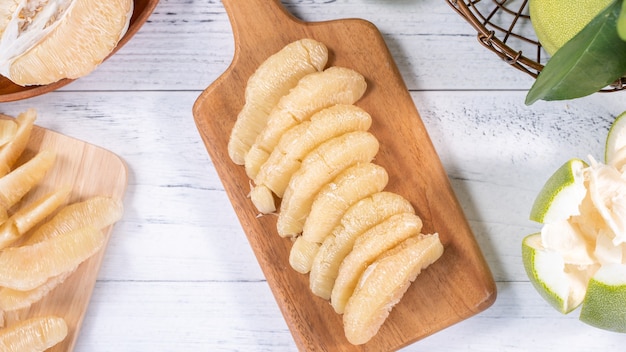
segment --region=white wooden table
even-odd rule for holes
[[[190,108],[199,94],[229,66],[233,52],[233,40],[227,16],[219,1],[161,0],[153,15],[133,40],[92,74],[50,94],[22,101],[0,104],[0,112],[13,115],[31,106],[39,111],[38,125],[105,147],[122,157],[128,164],[130,173],[124,218],[116,225],[78,342],[76,351],[294,351],[294,342],[272,296],[195,127]],[[549,351],[623,350],[626,336],[594,329],[578,321],[576,313],[564,316],[550,308],[530,286],[521,262],[520,243],[524,236],[540,228],[526,218],[535,195],[547,177],[569,157],[602,157],[605,134],[613,118],[626,109],[624,93],[598,94],[579,100],[523,105],[532,78],[512,68],[478,44],[473,29],[442,0],[376,0],[283,1],[290,12],[307,22],[359,16],[372,22],[381,30],[427,127],[497,283],[499,297],[490,309],[406,348],[411,351]]]

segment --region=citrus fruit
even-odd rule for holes
[[[331,293],[331,304],[337,313],[343,313],[348,300],[352,295],[360,277],[367,267],[377,259],[381,254],[399,244],[399,243],[412,236],[420,233],[422,226],[422,221],[415,213],[402,213],[390,217],[384,221],[365,232],[356,239],[352,250],[344,259],[340,266],[336,280]]]
[[[610,0],[530,0],[529,5],[529,13],[532,25],[539,41],[545,50],[552,56],[562,46],[579,32],[599,13],[613,1]]]
[[[252,193],[274,193],[281,199],[291,177],[299,168],[302,160],[308,153],[327,140],[349,132],[368,130],[371,125],[371,116],[360,108],[352,105],[338,104],[318,112],[311,116],[310,121],[304,121],[285,132],[281,137],[278,144],[271,153],[267,161],[263,164],[254,180],[255,186]],[[266,195],[259,198],[263,201],[270,198]],[[266,191],[258,191],[257,188],[266,188]],[[257,209],[261,211],[257,203],[253,201]]]
[[[45,297],[49,292],[62,283],[74,272],[72,271],[67,271],[63,273],[52,277],[41,285],[29,290],[18,290],[5,287],[0,288],[0,309],[6,312],[26,308]]]
[[[27,193],[41,181],[47,172],[53,165],[56,158],[55,152],[43,149],[39,152],[31,159],[6,175],[0,178],[0,205],[6,209],[10,208],[18,202]]]
[[[589,283],[580,314],[581,321],[593,326],[606,330],[626,333],[626,265],[622,264],[612,264],[602,266],[596,273]]]
[[[595,267],[586,267],[586,270],[582,270],[577,266],[566,265],[562,257],[558,252],[544,248],[541,239],[541,234],[536,233],[525,237],[522,243],[522,257],[525,270],[531,282],[539,294],[550,304],[561,313],[569,313],[580,305],[584,299],[588,277],[593,271]]]
[[[0,330],[0,350],[5,351],[44,351],[64,340],[68,332],[68,328],[64,319],[54,316],[47,316],[43,317],[36,317],[21,321]]]
[[[388,175],[385,169],[378,165],[371,163],[361,163],[348,168],[337,176],[333,181],[325,185],[316,196],[311,206],[310,212],[304,224],[302,236],[312,242],[322,243],[324,240],[339,223],[341,218],[349,207],[362,199],[383,190],[387,184],[388,180]]]
[[[314,294],[325,299],[330,299],[333,286],[341,264],[346,255],[352,250],[355,240],[364,232],[388,218],[394,215],[402,213],[414,213],[414,209],[408,200],[397,194],[383,191],[361,200],[349,208],[341,219],[339,224],[323,242],[313,261],[310,273],[310,288]]]
[[[328,51],[325,45],[312,39],[301,39],[287,45],[264,61],[247,81],[245,93],[245,103],[239,114],[232,130],[228,145],[228,152],[231,159],[238,165],[243,165],[245,161],[245,156],[258,135],[266,125],[269,114],[281,97],[287,94],[297,84],[299,80],[307,74],[322,70],[326,64],[328,57]]]
[[[108,1],[88,0],[67,0],[34,2],[26,0],[20,0],[9,21],[0,42],[0,73],[15,83],[22,86],[48,84],[66,78],[78,78],[91,72],[111,53],[128,28],[134,4],[132,0],[112,0]]]
[[[351,69],[340,67],[330,67],[323,71],[311,73],[303,77],[289,93],[281,98],[268,117],[267,124],[258,136],[245,158],[245,165],[246,173],[251,179],[255,179],[261,167],[267,160],[285,132],[301,122],[310,120],[311,116],[319,111],[337,104],[352,104],[362,97],[367,87],[367,83],[362,75]]]
[[[566,162],[556,171],[552,175],[546,182],[540,191],[533,204],[530,213],[530,220],[542,223],[549,223],[565,219],[571,216],[579,213],[578,206],[586,192],[582,170],[589,165],[580,159],[571,159]]]
[[[605,163],[614,166],[619,170],[626,162],[626,111],[617,116],[610,128],[607,137],[605,145]]]
[[[14,120],[8,119],[0,119],[0,147],[1,147],[8,143],[12,141],[16,134],[17,130],[17,124]]]
[[[545,197],[544,208],[554,207],[554,203],[565,203],[564,199],[569,199],[575,204],[570,204],[571,209],[576,208],[577,214],[566,215],[572,211],[564,212],[552,221],[545,221],[540,233],[529,235],[522,241],[522,257],[524,266],[531,282],[541,296],[561,313],[568,313],[580,306],[580,320],[592,326],[611,331],[626,332],[626,174],[616,167],[622,164],[620,152],[624,147],[624,121],[621,114],[614,122],[607,137],[605,155],[606,164],[597,161],[590,156],[589,167],[570,161],[558,170],[541,192],[557,196]],[[584,189],[581,196],[558,199],[567,189],[575,186]],[[564,204],[557,208],[567,208]]]
[[[35,244],[7,248],[0,252],[0,286],[21,290],[31,290],[43,284],[50,278],[74,270],[82,262],[90,257],[103,247],[106,239],[105,234],[99,229],[92,227],[84,227]]]
[[[343,171],[353,165],[371,161],[377,153],[379,148],[379,142],[370,132],[358,131],[345,134],[327,141],[311,152],[304,159],[300,168],[292,177],[284,194],[277,222],[277,231],[281,237],[294,236],[301,233],[315,197],[321,189]]]
[[[15,163],[23,152],[30,138],[37,115],[36,110],[31,108],[21,113],[14,119],[17,124],[17,130],[12,140],[1,148],[0,149],[0,177],[8,174]]]
[[[357,345],[366,343],[375,335],[390,313],[392,309],[399,301],[420,272],[440,258],[443,252],[443,247],[437,234],[432,235],[419,235],[410,237],[402,242],[396,247],[389,250],[378,259],[368,266],[360,279],[354,292],[347,302],[343,318],[345,335],[350,343]]]

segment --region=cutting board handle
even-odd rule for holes
[[[304,24],[288,12],[281,3],[280,0],[221,0],[228,15],[233,31],[234,39],[238,49],[249,50],[263,44],[264,40],[269,40],[276,41],[276,37],[280,37],[287,29],[294,25]]]

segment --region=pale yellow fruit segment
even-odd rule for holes
[[[266,125],[269,113],[283,96],[288,94],[290,89],[296,86],[299,80],[306,75],[314,72],[323,70],[327,62],[328,56],[328,51],[325,45],[315,40],[306,38],[290,43],[279,51],[268,58],[261,64],[249,79],[246,86],[244,106],[238,115],[229,140],[228,151],[230,157],[237,165],[243,165],[245,161],[245,156],[258,135]]]
[[[0,148],[13,140],[16,134],[17,130],[17,124],[14,120],[10,119],[0,119]]]
[[[344,330],[346,337],[350,343],[357,345],[366,343],[375,335],[388,316],[393,307],[398,303],[411,284],[419,274],[423,270],[440,258],[444,249],[438,234],[413,236],[409,238],[388,253],[384,254],[366,269],[353,294],[348,301],[343,316]]]
[[[309,120],[313,114],[328,107],[338,104],[353,104],[364,94],[367,85],[363,76],[351,69],[333,66],[323,71],[312,73],[303,77],[291,91],[280,99],[277,105],[270,114],[266,125],[259,135],[246,156],[245,161],[246,173],[251,179],[255,179],[261,167],[267,160],[285,132],[303,121]]]
[[[53,151],[47,150],[41,150],[31,159],[8,174],[0,178],[0,205],[5,209],[9,209],[19,201],[27,193],[41,181],[47,172],[53,165],[57,155]]]
[[[10,66],[7,74],[1,66],[3,74],[16,83],[23,86],[49,84],[65,78],[78,78],[91,72],[112,52],[127,29],[133,10],[133,0],[111,0],[107,1],[91,0],[74,0],[70,2],[61,14],[54,13],[54,9],[48,12],[51,7],[45,5],[41,13],[47,13],[50,19],[50,29],[29,27],[26,33],[21,33],[14,41],[26,41],[18,44],[8,43],[9,49],[11,44],[21,47],[13,52],[2,58],[8,61]],[[13,58],[8,55],[18,55]]]
[[[36,200],[36,201],[20,209],[4,222],[0,226],[0,249],[7,247],[19,239],[31,229],[37,225],[66,201],[71,191],[71,187],[62,187],[57,190]]]
[[[322,187],[331,181],[341,172],[351,166],[360,163],[365,163],[371,161],[377,153],[379,148],[378,140],[368,132],[359,131],[345,134],[327,141],[311,152],[303,161],[301,167],[293,176],[286,190],[282,201],[277,223],[277,230],[280,236],[284,237],[297,235],[302,232],[305,221],[310,211],[313,200]]]
[[[282,197],[291,177],[299,169],[302,159],[310,152],[325,141],[349,132],[358,131],[367,131],[371,125],[372,120],[370,115],[360,108],[353,105],[338,104],[315,113],[309,121],[305,121],[288,130],[280,139],[279,143],[270,155],[268,159],[261,167],[254,181],[255,188],[265,188],[269,190],[256,192],[274,192],[278,197]],[[255,204],[260,211],[259,206]]]
[[[310,242],[322,243],[324,240],[339,223],[346,210],[361,199],[383,190],[386,186],[389,179],[387,172],[383,167],[372,163],[364,163],[355,165],[347,169],[340,174],[331,182],[322,188],[313,201],[310,211],[303,228],[302,236]]]
[[[380,192],[387,184],[388,176],[384,168],[371,163],[358,164],[347,169],[337,176],[335,180],[323,187],[313,201],[310,212],[305,221],[302,235],[297,239],[296,244],[292,247],[290,255],[290,262],[293,268],[302,273],[309,273],[314,259],[321,244],[339,222],[346,210],[357,201],[374,193]]]
[[[102,248],[106,239],[104,234],[101,230],[91,227],[85,227],[60,235],[35,244],[7,248],[0,252],[0,286],[21,290],[31,290],[43,284],[50,278],[74,269],[79,264],[90,257]]]
[[[37,117],[36,109],[28,109],[21,113],[14,119],[17,124],[17,130],[12,140],[0,148],[0,177],[8,174],[15,163],[23,152],[30,138],[35,121]]]
[[[63,207],[54,217],[37,228],[25,241],[23,245],[29,245],[41,242],[78,229],[85,227],[93,227],[97,229],[103,229],[118,221],[123,216],[123,205],[121,201],[110,197],[102,196],[95,196],[83,201],[74,203]]]
[[[325,299],[330,299],[332,289],[342,261],[352,249],[356,238],[375,225],[394,215],[402,213],[414,213],[414,209],[408,200],[397,194],[383,191],[361,200],[349,208],[341,219],[340,223],[324,241],[320,247],[313,261],[310,271],[310,288],[314,294]]]
[[[5,351],[44,351],[64,340],[68,332],[68,327],[64,319],[56,316],[46,316],[42,317],[36,317],[21,321],[0,330],[0,350]]]
[[[348,300],[352,295],[360,277],[367,267],[378,258],[381,254],[397,245],[411,236],[419,234],[422,228],[422,221],[415,213],[402,213],[389,218],[367,231],[355,240],[354,246],[352,250],[344,259],[340,266],[338,274],[331,293],[331,304],[337,313],[343,313]]]
[[[57,286],[64,282],[64,280],[72,274],[76,268],[73,268],[56,276],[51,277],[44,283],[31,290],[17,290],[4,287],[0,289],[0,309],[6,312],[26,308],[37,302],[43,298]]]
[[[320,244],[315,242],[311,242],[307,240],[303,237],[299,236],[295,241],[290,251],[289,262],[291,267],[298,272],[304,274],[308,273],[310,271],[313,260],[319,250]]]

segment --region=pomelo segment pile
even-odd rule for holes
[[[419,274],[443,255],[444,247],[438,233],[422,234],[422,221],[408,200],[397,194],[385,191],[389,178],[387,171],[374,160],[379,150],[379,141],[369,130],[372,124],[372,116],[354,104],[366,93],[367,83],[362,74],[345,67],[331,66],[327,68],[328,50],[324,44],[309,38],[303,38],[287,45],[262,62],[247,82],[244,106],[238,115],[229,139],[228,152],[234,164],[243,165],[250,180],[250,200],[260,214],[276,214],[276,234],[293,242],[289,256],[289,264],[296,271],[309,276],[311,293],[329,302],[335,312],[342,315],[344,331],[347,341],[355,345],[365,344],[375,336],[395,306]]]
[[[21,86],[49,84],[67,78],[73,79],[86,75],[96,68],[113,50],[128,28],[133,8],[133,0],[1,0],[0,5],[0,74]]]
[[[542,232],[529,235],[523,240],[522,249],[523,263],[531,282],[543,298],[559,311],[566,314],[581,306],[580,320],[588,324],[602,329],[619,332],[626,332],[626,130],[626,112],[617,117],[608,134],[604,162],[598,161],[590,156],[589,164],[579,159],[570,159],[552,175],[538,195],[531,211],[531,220],[543,223]]]

